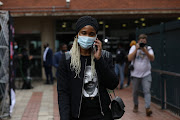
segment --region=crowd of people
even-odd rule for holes
[[[33,56],[28,54],[29,53],[27,49],[28,48],[23,47],[19,47],[18,43],[15,40],[14,45],[14,59],[13,66],[14,78],[16,78],[18,72],[18,77],[21,77],[23,82],[24,83],[20,86],[18,86],[18,88],[23,89],[29,89],[33,88],[32,84],[31,83],[32,80],[30,76],[31,61],[33,58]],[[64,54],[68,49],[67,45],[64,43],[62,43],[58,46],[60,46],[59,50],[55,53],[53,55],[53,52],[51,48],[49,48],[49,44],[47,43],[46,43],[42,46],[44,47],[43,58],[43,65],[46,77],[46,81],[45,84],[52,84],[54,83],[54,79],[52,71],[52,67],[54,66],[57,70],[59,63],[59,62],[61,58],[62,54]],[[57,77],[57,73],[56,71],[56,75]]]

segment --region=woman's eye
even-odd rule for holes
[[[88,79],[88,76],[84,76],[84,79]]]
[[[90,33],[90,36],[93,37],[95,36],[95,33]]]
[[[84,31],[80,34],[85,35],[86,35],[86,31],[85,33]]]

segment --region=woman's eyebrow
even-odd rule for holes
[[[86,31],[82,31],[79,33],[86,33]]]
[[[95,35],[97,33],[93,32],[90,32],[90,34]]]

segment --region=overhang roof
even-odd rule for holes
[[[2,10],[8,10],[11,12],[12,16],[68,16],[89,15],[138,15],[148,15],[157,14],[172,15],[172,14],[177,16],[180,15],[180,0],[71,0],[69,6],[66,2],[66,0],[1,0],[2,3],[3,1],[3,6],[0,6],[1,11]]]

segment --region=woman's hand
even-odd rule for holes
[[[97,46],[97,50],[94,50],[94,56],[98,61],[101,57],[102,45],[102,43],[99,39],[98,41],[98,37],[95,41],[94,45]]]

